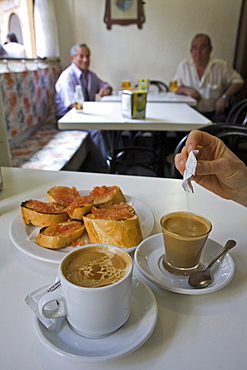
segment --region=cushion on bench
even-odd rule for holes
[[[77,170],[85,159],[88,151],[87,142],[89,138],[89,134],[84,131],[59,131],[57,128],[55,123],[47,123],[40,126],[39,129],[22,142],[17,144],[11,145],[10,149],[12,157],[12,163],[13,167],[20,167],[30,169],[55,170],[67,169],[70,170]]]
[[[3,141],[2,136],[8,145],[4,147],[5,152],[1,154],[1,158],[8,156],[13,166],[18,167],[34,169],[57,170],[65,169],[72,170],[78,170],[88,154],[88,147],[89,133],[81,131],[58,131],[55,118],[55,83],[61,70],[59,61],[47,60],[41,67],[39,62],[34,70],[23,69],[23,65],[22,61],[16,62],[20,68],[15,67],[15,72],[11,71],[0,73],[0,143]],[[10,154],[8,151],[9,146]]]

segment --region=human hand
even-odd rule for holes
[[[112,91],[113,90],[109,87],[107,88],[101,88],[98,93],[98,95],[100,95],[102,97],[108,95],[110,95]]]
[[[196,89],[189,87],[184,86],[180,86],[180,88],[179,86],[175,93],[178,94],[186,95],[191,97],[197,100],[199,100],[201,99],[201,95],[200,94]]]
[[[199,153],[197,155],[197,163],[196,174],[192,179],[202,186],[220,196],[226,199],[231,199],[243,205],[247,206],[247,168],[243,162],[219,139],[205,132],[196,130],[190,133],[186,142],[185,146],[180,153],[175,156],[175,167],[183,174],[188,155],[191,150],[199,149]]]
[[[225,99],[221,97],[217,99],[215,103],[215,113],[218,114],[223,113],[225,111],[226,103],[226,99]]]

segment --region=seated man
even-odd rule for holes
[[[76,85],[81,85],[85,101],[94,101],[96,93],[102,96],[111,94],[113,88],[106,82],[104,82],[98,78],[96,74],[89,69],[90,61],[90,50],[86,44],[76,44],[71,48],[70,53],[71,64],[60,75],[55,85],[56,93],[56,115],[58,119],[68,112],[75,104],[74,94]],[[89,130],[90,136],[90,159],[89,161],[91,165],[89,170],[99,170],[106,165],[105,164],[106,151],[104,141],[101,132],[97,130]]]
[[[178,66],[174,80],[178,81],[178,88],[176,93],[190,96],[198,100],[197,109],[211,120],[215,122],[225,121],[226,117],[226,109],[228,106],[229,99],[241,89],[244,82],[240,74],[236,72],[228,62],[224,60],[211,57],[212,47],[211,41],[208,35],[202,34],[197,34],[192,41],[190,51],[192,59],[184,60]]]

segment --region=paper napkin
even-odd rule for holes
[[[189,154],[185,167],[182,184],[183,189],[187,192],[193,193],[194,192],[191,180],[191,178],[195,175],[197,163],[196,156],[197,153],[198,155],[199,150],[194,150],[189,153]]]

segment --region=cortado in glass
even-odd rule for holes
[[[164,215],[160,220],[164,241],[165,255],[163,261],[163,265],[166,270],[176,275],[184,276],[188,276],[198,268],[202,251],[209,234],[212,229],[212,225],[210,221],[203,217],[193,213],[182,211],[177,211]]]

